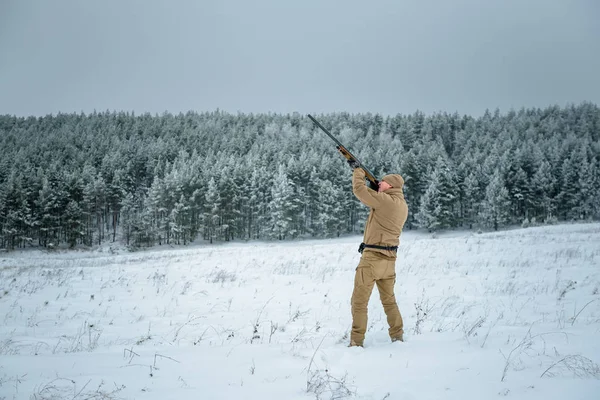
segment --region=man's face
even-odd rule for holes
[[[382,180],[382,181],[379,182],[379,187],[378,192],[383,192],[391,188],[392,186],[388,183]]]

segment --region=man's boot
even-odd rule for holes
[[[403,334],[400,334],[400,335],[396,337],[392,337],[391,340],[393,342],[398,342],[396,341],[404,342],[403,338]]]

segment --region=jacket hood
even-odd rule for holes
[[[401,175],[397,174],[388,174],[383,177],[382,180],[386,182],[392,186],[394,188],[402,189],[404,185],[404,180]]]

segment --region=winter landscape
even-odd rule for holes
[[[160,1],[2,0],[0,8],[0,400],[230,400],[335,400],[475,400],[486,399],[599,400],[600,396],[600,55],[600,2],[531,0],[383,1],[178,0]],[[360,245],[394,247],[403,225],[396,265],[395,295],[404,320],[404,341],[390,342],[387,319],[399,321],[391,294],[383,295],[387,318],[376,287],[370,297],[366,338],[362,344],[366,291],[352,297]],[[369,260],[371,270],[360,269],[355,285],[365,288],[370,274],[386,280],[389,293],[393,278],[390,260],[382,256]],[[363,168],[383,193],[362,193],[381,198],[371,203],[354,195],[363,188],[350,168]],[[356,318],[351,347],[352,309]]]
[[[587,223],[513,229],[493,233],[462,231],[433,234],[410,230],[403,233],[397,266],[396,296],[405,321],[405,343],[389,343],[386,321],[375,288],[369,307],[369,327],[364,348],[348,348],[349,308],[359,235],[336,239],[278,242],[225,243],[212,245],[168,246],[132,253],[108,244],[91,251],[18,251],[1,254],[0,268],[0,399],[343,399],[473,399],[496,398],[521,399],[597,399],[600,392],[600,223]]]

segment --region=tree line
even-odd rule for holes
[[[268,239],[286,240],[301,237],[330,237],[361,232],[368,210],[354,198],[351,188],[351,171],[330,140],[302,114],[234,114],[218,111],[155,115],[124,112],[62,113],[40,117],[0,116],[0,248],[11,249],[32,246],[92,246],[116,240],[134,248],[168,244],[187,244],[196,240],[217,241]],[[431,231],[463,227],[473,229],[498,229],[510,225],[600,219],[600,111],[594,103],[490,112],[478,117],[447,113],[394,115],[336,113],[314,116],[378,176],[398,172],[404,177],[409,216],[405,229],[423,228]]]

